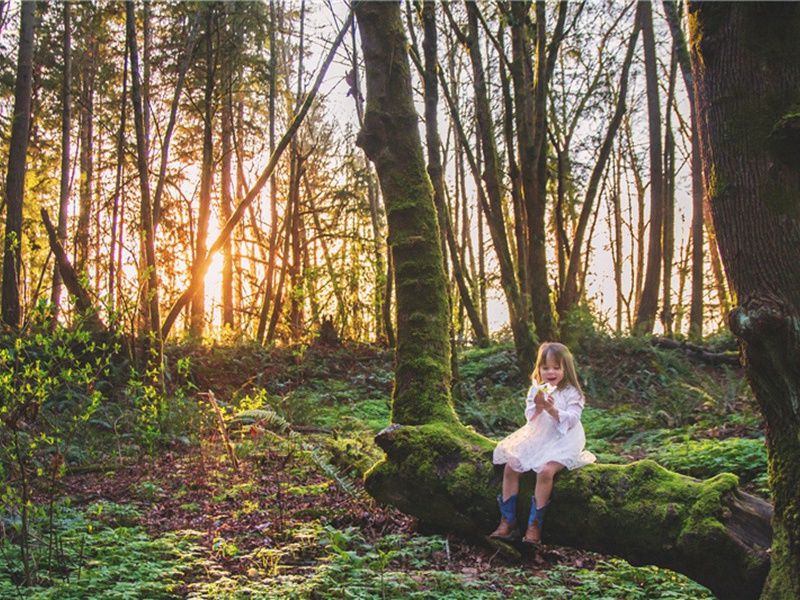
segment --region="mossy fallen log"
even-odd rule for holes
[[[738,490],[736,477],[727,473],[702,482],[667,470],[652,461],[647,460],[625,465],[596,464],[558,474],[542,542],[620,556],[635,565],[652,564],[679,572],[709,588],[720,600],[758,598],[768,571],[772,508],[768,503]],[[498,522],[497,498],[503,469],[490,464],[494,442],[459,424],[434,423],[420,426],[391,426],[379,434],[375,440],[387,455],[365,475],[366,488],[373,497],[436,527],[470,537],[484,537]],[[525,520],[535,479],[523,476],[518,518]]]

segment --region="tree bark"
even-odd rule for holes
[[[21,324],[20,282],[23,208],[25,185],[26,161],[30,129],[35,19],[36,2],[22,2],[21,11],[14,106],[5,193],[6,197],[6,222],[4,241],[3,277],[2,290],[2,319],[5,324],[15,328]]]
[[[800,456],[800,303],[800,151],[800,45],[800,3],[691,3],[688,10],[704,180],[722,260],[738,303],[728,316],[729,326],[738,339],[745,371],[765,420],[771,491],[775,502],[771,569],[761,598],[800,598],[800,471],[797,467]]]

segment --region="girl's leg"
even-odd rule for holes
[[[502,498],[504,502],[512,496],[517,495],[519,490],[519,481],[521,473],[514,470],[506,463],[504,470],[502,488]]]
[[[499,525],[495,531],[490,534],[490,537],[500,539],[509,540],[517,536],[516,520],[516,514],[517,496],[519,489],[519,481],[520,473],[513,470],[506,464],[503,477],[502,494],[497,496],[501,515],[501,520]]]
[[[531,512],[528,521],[528,527],[522,541],[526,543],[537,544],[541,541],[541,534],[543,522],[548,507],[553,485],[553,479],[556,474],[565,467],[561,464],[553,461],[548,463],[536,476],[535,494],[532,500]]]
[[[536,477],[535,492],[535,504],[537,508],[541,508],[546,505],[550,498],[553,486],[553,480],[555,475],[564,468],[564,465],[554,461],[550,461]]]

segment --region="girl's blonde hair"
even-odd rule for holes
[[[542,382],[541,369],[551,355],[562,368],[564,372],[564,376],[559,387],[562,388],[569,385],[574,387],[583,395],[577,376],[573,358],[571,353],[565,345],[555,342],[547,342],[540,345],[537,358],[536,364],[532,374],[532,380]]]

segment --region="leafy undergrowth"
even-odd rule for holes
[[[259,444],[247,444],[237,473],[231,468],[221,443],[175,448],[154,460],[122,465],[108,471],[68,476],[60,484],[71,491],[70,502],[57,508],[54,525],[59,531],[38,586],[16,590],[11,569],[0,574],[0,596],[42,599],[105,598],[243,598],[544,598],[548,599],[631,598],[712,598],[707,590],[671,572],[654,568],[636,569],[621,561],[560,547],[543,547],[513,562],[459,538],[419,534],[414,520],[392,509],[376,505],[354,480],[346,491],[303,458],[295,447],[266,448]],[[6,546],[7,561],[14,549]]]
[[[37,585],[22,588],[16,538],[20,515],[3,503],[0,567],[0,598],[72,599],[83,598],[451,598],[636,599],[712,597],[708,591],[677,574],[652,567],[636,568],[613,558],[547,545],[514,560],[458,537],[429,534],[412,518],[372,501],[361,485],[362,473],[382,455],[371,438],[389,423],[392,379],[392,353],[365,346],[268,351],[250,346],[237,351],[225,347],[173,349],[174,381],[182,380],[181,400],[173,403],[169,422],[180,425],[155,446],[121,430],[97,436],[97,447],[56,477],[37,479],[32,506],[31,540]],[[734,471],[749,490],[766,495],[765,462],[759,421],[740,374],[727,369],[701,367],[673,353],[613,340],[605,347],[576,355],[589,402],[584,418],[589,448],[606,462],[625,462],[648,456],[677,471],[704,478],[722,471]],[[461,385],[456,406],[462,420],[496,440],[519,425],[526,382],[514,365],[513,352],[503,346],[465,352],[460,358]],[[204,390],[213,390],[232,439],[233,456],[222,438]]]

